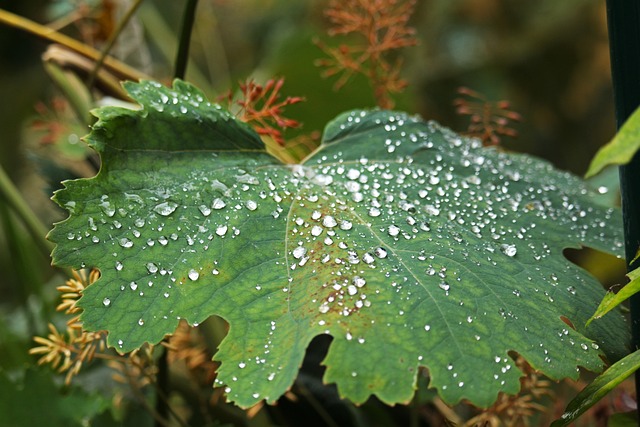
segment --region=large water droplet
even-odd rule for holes
[[[355,276],[351,282],[359,288],[363,287],[366,283],[366,280],[363,278],[359,276]]]
[[[199,277],[199,272],[194,269],[191,269],[188,274],[189,279],[193,281],[196,281]]]
[[[337,222],[333,216],[328,215],[324,217],[322,223],[325,227],[331,228],[335,227],[338,223]]]
[[[440,210],[433,205],[426,205],[424,209],[426,213],[427,213],[434,216],[438,216],[440,212]]]
[[[355,180],[359,178],[361,174],[361,173],[359,170],[355,169],[351,169],[347,172],[346,176],[351,180]]]
[[[205,216],[209,216],[211,213],[211,209],[205,205],[200,205],[199,208],[200,212]]]
[[[217,198],[213,200],[212,204],[212,208],[218,210],[223,209],[226,205],[226,204],[223,199]]]
[[[347,220],[343,220],[340,224],[340,229],[345,230],[345,231],[350,230],[353,226],[352,222]]]
[[[119,239],[119,245],[124,248],[131,248],[133,245],[133,241],[125,237]]]
[[[511,245],[505,244],[503,245],[501,245],[501,251],[506,255],[510,257],[512,257],[516,255],[517,253],[517,249],[515,245]]]
[[[393,237],[397,237],[400,232],[400,228],[394,225],[390,225],[388,228],[388,234]]]
[[[387,252],[384,248],[380,247],[377,247],[374,252],[377,257],[382,259],[387,257]]]
[[[176,209],[178,205],[177,203],[171,202],[162,202],[154,207],[153,210],[157,213],[163,216],[168,216],[172,214]]]
[[[100,204],[100,208],[101,206],[103,212],[109,217],[113,217],[114,216],[116,211],[115,207],[111,205],[111,203],[107,200],[108,196],[104,196],[101,198],[102,202]]]
[[[362,258],[363,261],[368,264],[372,264],[375,260],[372,254],[367,252],[367,253],[364,254]]]
[[[148,263],[146,266],[147,270],[152,274],[157,272],[158,270],[158,266],[153,263]]]
[[[307,252],[305,248],[301,246],[297,246],[292,252],[293,257],[297,259],[299,259],[303,257],[306,253]]]

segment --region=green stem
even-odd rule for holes
[[[8,206],[13,210],[23,223],[36,245],[45,257],[48,259],[53,248],[53,244],[46,240],[45,236],[48,232],[48,230],[37,217],[22,197],[20,193],[4,170],[0,164],[0,198],[5,200]]]
[[[91,88],[92,87],[98,72],[102,66],[104,62],[119,36],[125,27],[129,22],[141,4],[143,0],[136,0],[132,6],[127,11],[107,40],[105,45],[96,61],[93,69],[88,78],[87,87]]]
[[[92,122],[90,111],[93,105],[93,101],[87,86],[81,81],[77,74],[67,70],[54,62],[45,60],[43,63],[45,69],[55,84],[63,93],[66,99],[76,115],[79,121],[84,125],[88,127]]]
[[[413,398],[409,407],[410,417],[410,427],[419,427],[420,423],[419,414],[420,405],[418,401],[418,391],[417,389],[414,398]]]
[[[169,388],[168,355],[167,349],[163,346],[158,346],[158,349],[161,353],[157,361],[156,390],[157,388],[155,409],[160,418],[169,421],[169,404],[167,400],[169,393]],[[163,425],[159,422],[156,422],[156,427],[160,427]]]
[[[187,0],[187,4],[184,12],[181,32],[177,55],[176,57],[174,78],[184,79],[186,72],[192,31],[195,19],[195,14],[197,6],[198,0]]]
[[[325,423],[329,427],[338,427],[338,425],[329,412],[328,413],[322,405],[308,389],[307,387],[301,384],[297,384],[297,388],[300,394],[304,396],[307,400],[307,401]]]

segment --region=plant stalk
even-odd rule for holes
[[[4,24],[16,28],[20,29],[46,40],[62,45],[84,56],[97,61],[101,55],[99,51],[85,44],[48,27],[7,11],[0,9],[0,24]],[[141,79],[149,79],[149,77],[137,70],[112,57],[106,56],[103,61],[105,65],[113,71],[118,73],[119,77],[129,80],[137,81]]]
[[[607,13],[616,119],[618,129],[640,104],[640,3],[634,1],[620,0],[607,0]],[[620,181],[625,241],[625,253],[629,271],[640,267],[640,260],[635,259],[640,245],[640,177],[640,152],[636,154],[629,164],[620,167]],[[640,293],[630,297],[631,322],[632,336],[631,350],[634,351],[640,348]],[[636,392],[640,396],[640,371],[636,371],[635,375],[636,383]]]
[[[18,218],[22,221],[33,240],[44,256],[48,259],[53,248],[53,244],[46,240],[45,236],[47,235],[48,230],[30,208],[0,164],[0,199],[4,200],[9,207],[13,210]]]
[[[186,72],[189,54],[189,50],[193,26],[195,21],[195,14],[197,7],[198,0],[187,0],[187,5],[186,5],[183,17],[182,26],[177,54],[175,64],[174,78],[184,79]]]

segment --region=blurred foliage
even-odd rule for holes
[[[418,45],[402,49],[403,67],[400,77],[408,82],[407,91],[393,97],[397,109],[414,112],[460,131],[466,131],[470,118],[457,114],[454,104],[459,87],[469,87],[490,101],[508,100],[524,120],[508,124],[518,133],[517,138],[501,138],[502,148],[546,157],[559,167],[582,175],[595,151],[615,134],[610,76],[605,2],[592,0],[541,0],[529,3],[518,0],[419,0],[409,25],[414,27]],[[312,148],[323,125],[343,110],[375,106],[376,100],[365,77],[355,75],[338,91],[334,91],[335,78],[323,78],[316,61],[326,56],[314,40],[333,48],[340,42],[326,34],[331,25],[324,12],[329,0],[200,0],[192,41],[187,78],[214,99],[240,89],[240,83],[252,79],[259,84],[284,76],[281,97],[302,97],[307,101],[288,107],[286,115],[303,126],[283,132],[284,140],[297,145],[296,156],[301,157]],[[122,101],[100,81],[85,95],[66,105],[59,99],[79,90],[89,70],[49,51],[46,73],[41,60],[48,44],[24,32],[0,25],[0,163],[13,179],[29,205],[47,228],[64,216],[48,199],[63,179],[94,175],[98,164],[93,153],[79,143],[92,119],[75,114],[78,105],[92,106]],[[65,319],[53,312],[58,296],[54,289],[65,282],[65,276],[49,268],[49,259],[40,253],[19,220],[0,198],[0,293],[0,381],[29,400],[28,383],[55,393],[58,388],[42,371],[25,376],[25,367],[37,359],[27,354],[33,334],[46,335],[49,321],[63,328]],[[315,374],[323,346],[320,338],[314,341],[294,391],[276,407],[257,408],[248,415],[222,405],[216,419],[243,425],[269,425],[265,417],[287,426],[299,414],[318,413],[319,425],[341,424],[366,425],[374,418],[382,425],[443,425],[443,413],[468,419],[477,414],[473,408],[455,408],[453,413],[430,395],[412,407],[386,408],[373,399],[359,409],[338,399],[334,389],[321,387]],[[138,70],[165,82],[170,82],[185,1],[146,0],[118,39],[111,53]],[[100,50],[134,1],[130,0],[0,0],[0,8],[51,26]],[[624,281],[624,263],[591,251],[569,251],[567,256],[585,266],[607,285]],[[113,413],[102,412],[93,424],[108,426],[115,417],[125,425],[152,425],[152,418],[135,418],[126,407],[136,407],[125,393]],[[97,382],[105,387],[111,374],[94,367],[77,386],[95,392]],[[608,204],[616,201],[615,173],[602,174],[593,185],[607,187]],[[206,403],[211,396],[184,386],[184,393],[194,393],[195,402]],[[575,389],[555,391],[570,396],[559,403],[554,415],[559,415]],[[626,391],[611,397],[627,402],[614,410],[630,410]],[[78,405],[95,415],[102,411],[102,406]],[[594,409],[594,414],[611,412],[611,402]],[[216,425],[207,413],[199,425]],[[596,425],[580,419],[576,425]],[[29,403],[12,400],[17,406]]]

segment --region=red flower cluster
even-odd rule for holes
[[[282,114],[284,107],[298,103],[305,99],[301,97],[287,97],[282,101],[278,101],[280,94],[280,90],[284,83],[284,78],[277,79],[279,80],[270,79],[263,85],[258,84],[252,80],[240,84],[241,98],[235,102],[242,108],[238,115],[239,119],[251,124],[258,134],[269,136],[279,144],[284,146],[284,141],[281,130],[289,128],[296,128],[302,125],[298,121],[284,117]]]
[[[381,108],[392,108],[394,104],[389,94],[401,92],[408,83],[399,76],[402,63],[398,58],[393,63],[388,54],[395,50],[417,44],[417,40],[414,36],[415,30],[407,25],[415,5],[415,0],[332,0],[325,14],[333,25],[328,31],[330,36],[354,34],[359,35],[358,42],[339,45],[336,49],[317,41],[318,46],[331,58],[318,60],[317,65],[325,67],[324,77],[341,74],[335,85],[336,89],[342,87],[353,74],[361,74],[368,78],[373,88],[376,101]]]
[[[481,93],[465,87],[458,88],[458,94],[464,96],[454,100],[454,105],[458,114],[470,116],[470,123],[467,132],[470,136],[477,137],[481,139],[484,145],[499,145],[501,136],[517,137],[518,132],[514,129],[509,127],[510,121],[522,121],[522,116],[518,113],[511,110],[509,101],[500,101],[494,102],[487,100]]]

